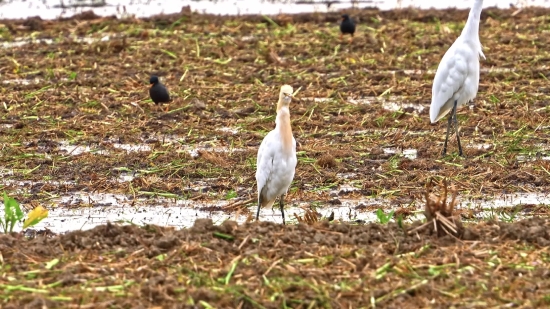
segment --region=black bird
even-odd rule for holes
[[[354,21],[350,18],[348,14],[343,14],[342,17],[342,21],[340,25],[340,29],[341,33],[340,36],[340,40],[341,40],[344,34],[349,34],[351,35],[350,42],[351,44],[356,27]]]
[[[160,82],[157,76],[151,76],[150,79],[150,84],[151,86],[149,90],[150,97],[155,104],[163,103],[167,103],[171,101],[171,99],[168,91],[164,85]],[[167,108],[168,110],[168,105]]]

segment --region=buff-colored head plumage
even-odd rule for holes
[[[285,106],[288,107],[291,101],[292,96],[293,92],[293,87],[289,85],[283,85],[281,88],[279,98],[277,109],[278,111],[281,107]]]

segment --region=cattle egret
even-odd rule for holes
[[[340,40],[341,40],[344,34],[350,34],[350,42],[352,41],[355,30],[356,27],[354,21],[347,15],[349,14],[343,14],[342,17],[342,21],[340,25],[340,29],[341,33],[340,36]]]
[[[157,76],[151,76],[150,79],[150,84],[151,86],[149,90],[150,97],[155,104],[164,103],[170,102],[170,96],[168,91],[165,86],[161,83],[160,82]]]
[[[284,197],[288,190],[294,177],[297,162],[296,149],[296,141],[292,133],[289,108],[293,92],[293,88],[288,85],[283,85],[280,91],[275,124],[275,128],[266,135],[259,148],[257,156],[257,166],[256,177],[258,193],[258,206],[256,218],[258,221],[261,207],[268,207],[273,206],[275,199],[279,196],[279,205],[282,216],[283,225],[285,224],[284,207],[283,205]]]
[[[459,155],[462,156],[462,149],[459,136],[456,112],[458,107],[465,104],[475,98],[478,90],[480,72],[479,55],[485,59],[479,37],[479,28],[480,16],[482,9],[483,0],[475,0],[461,34],[444,55],[438,67],[434,80],[432,91],[432,99],[430,109],[430,119],[433,124],[442,118],[451,110],[448,120],[446,137],[443,152],[444,156],[446,153],[447,145],[451,123],[453,118],[458,145]]]

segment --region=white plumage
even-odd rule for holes
[[[294,177],[297,162],[296,149],[296,141],[292,134],[290,119],[289,105],[293,94],[293,88],[287,84],[281,87],[277,109],[276,125],[274,130],[270,131],[264,138],[259,148],[257,156],[257,166],[256,177],[258,192],[258,206],[256,220],[258,220],[261,207],[269,207],[273,205],[277,197],[280,196],[279,206],[281,211],[283,224],[285,224],[284,210],[283,206],[284,196],[288,190]]]
[[[467,22],[461,34],[444,55],[438,67],[434,80],[432,91],[432,99],[430,109],[430,119],[433,124],[442,118],[450,111],[452,111],[449,117],[446,138],[444,146],[443,154],[446,153],[447,144],[451,122],[454,118],[455,129],[459,148],[459,155],[463,155],[458,132],[458,125],[456,115],[456,109],[460,106],[465,104],[476,97],[478,91],[480,71],[479,56],[485,58],[479,38],[479,29],[480,15],[482,10],[483,0],[474,0]]]

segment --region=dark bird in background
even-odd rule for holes
[[[151,76],[150,79],[150,84],[151,86],[149,90],[150,97],[151,99],[155,104],[166,103],[170,102],[171,100],[169,93],[165,86],[160,82],[157,76]],[[168,106],[165,108],[168,109]]]
[[[340,29],[341,33],[340,35],[340,39],[341,41],[344,34],[349,34],[351,35],[350,39],[350,43],[352,42],[353,36],[355,32],[356,26],[354,22],[349,16],[348,14],[343,14],[342,17],[342,21],[340,25]]]

